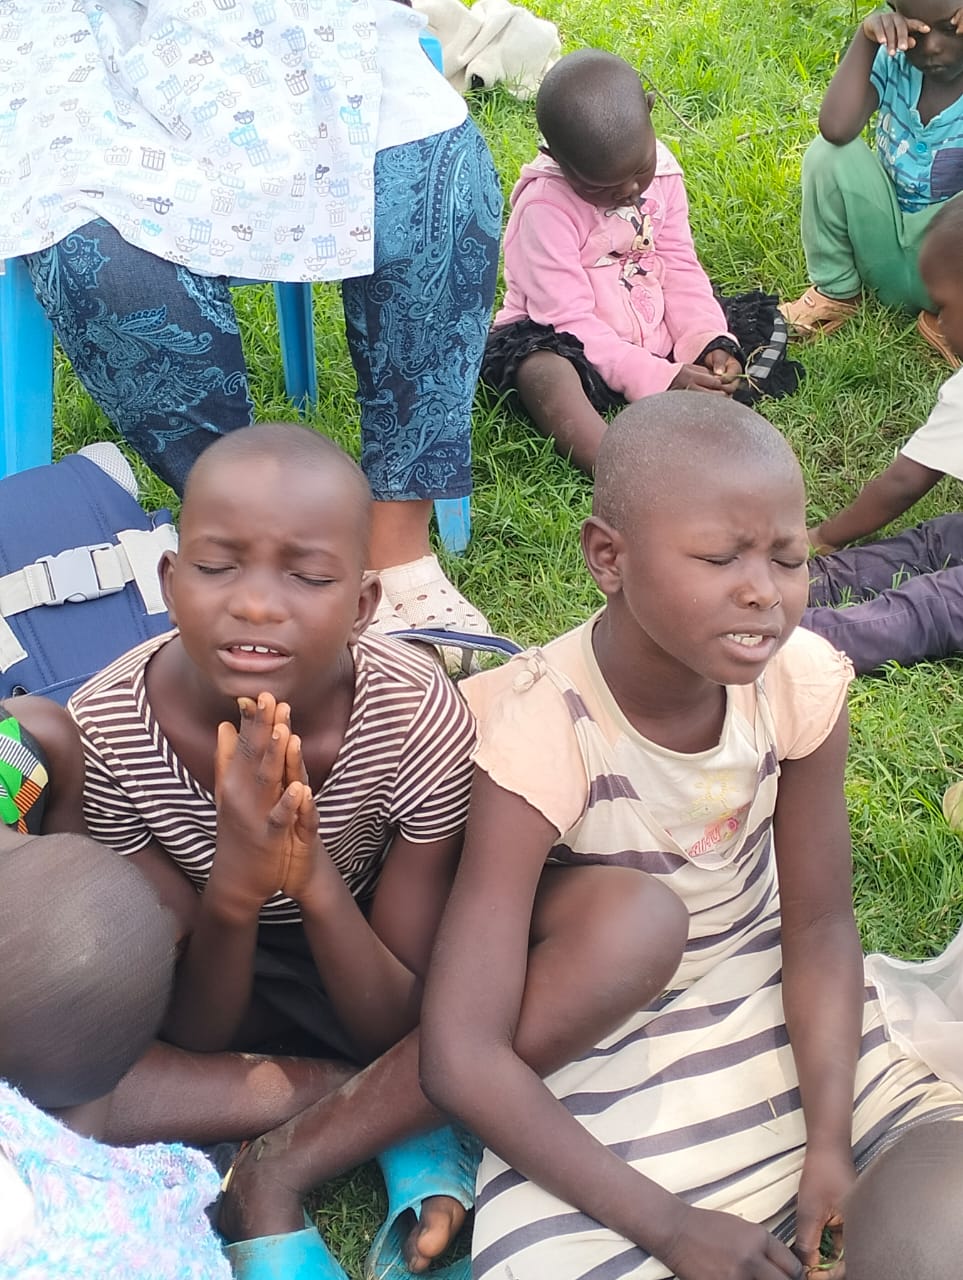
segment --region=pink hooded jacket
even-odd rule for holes
[[[504,239],[505,299],[493,323],[497,326],[527,318],[575,335],[583,343],[587,357],[611,388],[630,401],[668,389],[682,363],[692,363],[710,341],[727,333],[725,319],[694,249],[681,167],[667,148],[658,142],[656,176],[636,206],[603,210],[577,196],[554,161],[543,155],[524,167],[511,196],[511,212]]]

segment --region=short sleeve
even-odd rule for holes
[[[779,759],[799,759],[814,752],[830,734],[846,703],[848,687],[855,675],[849,659],[821,637],[801,627],[797,628],[767,668],[764,675],[764,686],[773,718]]]
[[[474,719],[448,678],[432,663],[433,670],[420,706],[407,732],[396,779],[397,820],[401,834],[411,842],[426,843],[442,839],[462,830],[467,816],[472,773],[471,756],[475,741]]]
[[[133,855],[151,843],[153,836],[132,799],[125,791],[119,779],[129,771],[118,760],[114,769],[106,760],[89,728],[71,705],[80,731],[85,761],[83,812],[91,837],[122,855]]]
[[[963,480],[963,369],[949,377],[940,389],[936,405],[925,423],[913,434],[900,451],[902,455],[926,467]]]
[[[896,66],[897,59],[890,56],[885,46],[881,44],[874,58],[870,72],[870,81],[877,93],[880,103],[885,101],[889,79]]]
[[[566,695],[550,676],[541,652],[533,650],[517,656],[502,667],[471,678],[460,687],[477,720],[477,745],[472,759],[498,786],[524,799],[562,834],[570,829],[584,812],[588,798],[588,780]]]

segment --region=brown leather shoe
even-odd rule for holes
[[[858,308],[858,300],[832,299],[820,292],[815,286],[811,286],[796,300],[782,305],[779,309],[786,322],[792,337],[806,342],[820,334],[832,334],[854,316]]]
[[[961,360],[954,352],[945,338],[939,323],[939,316],[924,309],[919,314],[916,325],[917,329],[924,341],[940,354],[952,369],[958,369],[961,365]]]

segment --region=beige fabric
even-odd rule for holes
[[[618,751],[620,740],[645,744],[646,758],[674,756],[642,740],[623,716],[603,680],[591,651],[591,632],[598,615],[548,645],[542,651],[529,651],[497,669],[479,674],[461,685],[461,691],[481,726],[475,761],[502,787],[522,796],[563,832],[583,815],[588,794],[588,781],[572,717],[550,681],[539,680],[543,662],[563,669],[577,688],[610,749]],[[778,759],[797,758],[810,754],[827,737],[844,704],[853,669],[847,658],[814,634],[800,627],[771,662],[764,676],[766,695],[773,714]],[[726,731],[746,735],[756,713],[757,691],[750,685],[730,688]],[[539,739],[553,743],[550,753],[531,747],[531,725],[539,726]],[[684,773],[691,758],[682,758]]]
[[[656,749],[623,721],[594,662],[588,626],[464,686],[480,722],[476,763],[555,821],[562,833],[550,856],[559,863],[630,866],[662,879],[687,904],[690,937],[670,994],[634,1015],[592,1051],[547,1079],[548,1087],[594,1136],[643,1173],[692,1203],[764,1223],[784,1239],[792,1235],[794,1201],[805,1149],[805,1127],[782,1005],[778,890],[772,836],[780,758],[809,754],[825,739],[841,712],[851,672],[847,661],[820,638],[802,631],[792,638],[756,686],[729,690],[729,714],[717,748],[690,758]],[[474,1280],[662,1280],[670,1274],[660,1261],[543,1191],[486,1150],[479,1175],[473,1254]],[[930,1118],[963,1118],[963,1097],[889,1040],[873,990],[867,987],[861,1056],[854,1099],[853,1150],[861,1167],[913,1123]],[[746,806],[729,836],[690,853],[659,819],[660,793],[669,765],[675,787],[699,801],[698,821],[722,829],[730,818],[733,797]],[[700,783],[731,771],[729,789]]]

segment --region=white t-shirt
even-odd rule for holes
[[[959,369],[941,386],[936,405],[925,423],[913,434],[900,451],[906,457],[927,467],[963,481],[963,369]]]
[[[374,162],[376,151],[443,132],[466,119],[466,103],[431,66],[418,40],[426,19],[393,0],[120,0],[3,0],[0,12],[0,258],[19,256],[57,242],[101,215],[130,243],[201,274],[270,280],[327,280],[368,274],[373,270]]]

